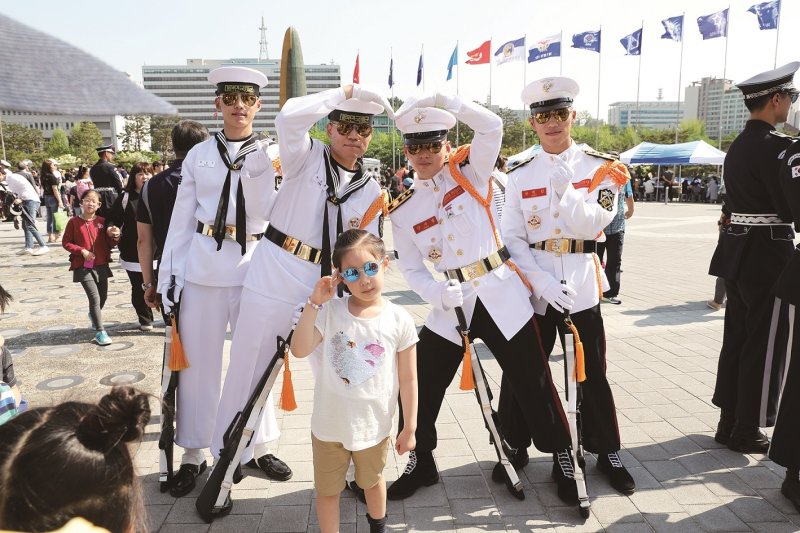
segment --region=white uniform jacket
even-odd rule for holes
[[[159,273],[158,292],[165,295],[170,283],[170,276],[175,275],[177,284],[182,287],[186,281],[206,286],[223,287],[241,286],[244,280],[247,266],[257,241],[247,242],[247,253],[242,257],[240,244],[233,240],[225,239],[219,252],[214,238],[197,233],[198,221],[212,226],[214,222],[227,169],[219,153],[214,136],[194,146],[187,155],[182,166],[182,180],[178,189]],[[263,209],[255,206],[252,210],[247,208],[247,234],[263,233],[267,224]],[[236,195],[240,176],[238,171],[231,171],[231,180],[229,204],[225,225],[236,226]],[[265,165],[259,178],[272,184],[272,199],[275,197],[275,175],[271,165]],[[262,148],[248,155],[244,161],[264,150],[267,141],[257,141]]]
[[[275,120],[280,149],[280,160],[283,176],[281,187],[270,213],[270,224],[280,231],[317,249],[321,249],[322,235],[323,209],[328,208],[329,239],[332,245],[336,237],[336,207],[327,202],[326,173],[323,154],[324,146],[322,142],[311,139],[308,132],[316,122],[330,113],[335,106],[346,100],[343,89],[339,88],[288,100]],[[296,257],[269,241],[265,241],[257,249],[244,283],[247,289],[294,305],[304,300],[320,275],[320,265]],[[377,181],[372,180],[350,196],[347,201],[340,205],[344,229],[358,227],[365,213],[381,192]],[[252,178],[242,179],[247,197],[265,195],[275,188],[273,180],[265,179],[266,173]],[[378,216],[365,229],[377,235],[379,222]]]
[[[577,293],[572,313],[593,307],[599,303],[600,289],[608,290],[608,282],[593,253],[569,253],[559,254],[530,248],[529,244],[551,239],[566,238],[584,240],[596,240],[616,214],[619,185],[608,176],[590,193],[589,186],[596,171],[607,160],[584,152],[573,142],[569,148],[560,154],[539,153],[533,159],[509,172],[502,222],[502,232],[513,257],[533,286],[533,304],[537,314],[544,314],[549,303],[540,297],[551,284],[558,284],[563,278]],[[550,178],[556,168],[555,157],[564,160],[574,173],[561,199],[554,193]]]
[[[461,339],[456,329],[457,319],[454,311],[443,307],[441,295],[448,281],[436,279],[424,262],[430,263],[437,272],[463,267],[491,255],[498,249],[486,211],[470,194],[457,185],[446,165],[432,180],[415,179],[413,196],[391,213],[394,243],[399,257],[399,267],[410,287],[434,308],[424,323],[430,330],[456,344],[461,344]],[[504,336],[509,339],[520,330],[533,314],[526,287],[511,269],[504,265],[472,281],[462,283],[464,299],[463,309],[470,322],[478,296]],[[494,114],[479,105],[465,101],[450,111],[475,131],[468,164],[460,169],[484,199],[487,195],[491,176],[502,139],[502,121]],[[499,232],[500,228],[492,205],[492,213]]]

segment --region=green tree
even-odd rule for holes
[[[396,162],[393,160],[392,143],[392,138],[394,134],[395,160],[400,161],[403,157],[403,142],[401,134],[396,131],[388,133],[378,132],[374,133],[367,151],[364,156],[381,160],[383,168],[394,168]]]
[[[81,162],[88,163],[92,163],[97,159],[96,154],[96,147],[103,145],[103,137],[100,131],[94,123],[90,122],[79,122],[72,130],[69,137],[70,151],[78,157]]]
[[[118,136],[125,150],[132,151],[141,151],[144,144],[148,141],[150,130],[149,116],[145,115],[124,115],[125,124],[122,133]]]
[[[14,163],[27,158],[33,160],[35,164],[39,165],[47,156],[43,153],[44,139],[41,131],[29,128],[19,124],[3,122],[2,126],[3,130],[3,137],[6,150],[6,159]]]
[[[113,164],[120,165],[128,171],[135,164],[141,162],[146,162],[151,163],[161,157],[158,153],[147,151],[124,151],[116,153]]]
[[[70,152],[69,140],[65,131],[60,128],[56,128],[53,133],[49,141],[46,143],[45,150],[48,155],[53,158],[57,158],[62,155]]]
[[[151,141],[151,150],[160,153],[162,159],[167,160],[174,156],[174,151],[172,146],[171,135],[172,130],[177,123],[182,119],[176,115],[151,115],[149,123],[149,134]]]

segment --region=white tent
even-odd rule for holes
[[[659,144],[644,142],[620,154],[620,160],[626,164],[684,165],[689,164],[703,164],[720,165],[724,163],[725,153],[711,146],[702,140],[676,144]]]

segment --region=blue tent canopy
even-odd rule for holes
[[[700,140],[686,143],[672,144],[659,144],[643,142],[620,155],[620,160],[626,164],[647,164],[670,165],[701,164],[709,164],[720,165],[724,163],[725,153]]]

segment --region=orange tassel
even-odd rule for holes
[[[568,326],[574,338],[575,344],[575,377],[577,382],[583,382],[587,379],[585,371],[585,362],[583,345],[576,327],[570,322]]]
[[[287,411],[294,411],[297,407],[289,363],[290,356],[287,350],[284,356],[284,372],[280,403],[279,405],[282,410]]]
[[[172,337],[169,367],[171,371],[179,371],[188,368],[190,366],[185,354],[180,337],[174,313],[169,316],[170,318],[172,326]]]
[[[465,348],[462,367],[462,372],[460,386],[460,390],[474,390],[475,386],[471,360],[470,341],[467,335],[464,335]]]

